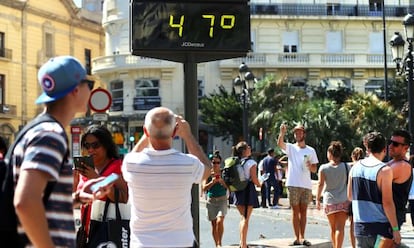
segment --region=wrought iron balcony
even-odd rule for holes
[[[307,16],[378,16],[382,16],[382,11],[381,6],[375,6],[356,4],[358,5],[333,3],[325,4],[305,4],[301,3],[296,4],[274,3],[251,3],[251,15],[284,15]],[[400,17],[412,12],[414,9],[414,5],[404,6],[402,5],[384,6],[385,16],[392,17]]]

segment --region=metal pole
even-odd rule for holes
[[[243,89],[242,97],[243,111],[243,137],[246,142],[249,142],[248,131],[248,115],[247,110],[248,112],[247,106],[248,102],[247,101],[247,89]]]
[[[190,124],[193,135],[198,141],[198,94],[197,71],[197,65],[195,62],[194,57],[190,54],[184,64],[184,114],[185,118],[188,122]],[[192,199],[191,209],[193,220],[193,231],[198,245],[200,240],[199,225],[199,184],[194,184],[191,191]]]
[[[387,63],[387,59],[386,40],[386,29],[385,14],[384,1],[386,0],[382,0],[382,13],[383,31],[383,40],[384,58],[384,100],[387,101],[388,93],[388,80]],[[388,155],[387,156],[388,158]]]
[[[413,89],[414,91],[413,84],[413,76],[414,74],[413,69],[414,71],[413,62],[413,48],[412,41],[408,39],[408,52],[407,56],[408,70],[408,79],[407,77],[408,88],[407,86],[408,92],[409,109],[408,118],[409,132],[411,135],[413,138],[414,124],[413,120],[414,116],[414,94]],[[410,155],[414,155],[414,146],[410,144]]]

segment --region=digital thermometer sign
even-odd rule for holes
[[[203,2],[192,1],[190,2],[164,2],[142,1],[132,1],[131,8],[131,46],[132,54],[139,55],[144,55],[148,52],[156,53],[171,52],[207,53],[216,52],[226,54],[246,54],[250,49],[251,44],[250,33],[250,7],[246,1],[213,2],[215,1]]]

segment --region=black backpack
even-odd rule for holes
[[[27,131],[39,124],[45,122],[53,122],[56,120],[48,114],[43,114],[38,116],[21,130],[14,142],[9,148],[7,153],[3,160],[0,160],[0,184],[1,188],[0,195],[0,243],[4,244],[8,244],[12,247],[21,247],[16,242],[18,241],[17,226],[17,218],[13,203],[14,193],[14,189],[13,166],[11,162],[13,151],[16,146],[20,141]],[[47,202],[53,188],[54,182],[48,183],[43,196],[43,203]]]
[[[248,184],[249,180],[246,177],[244,173],[244,169],[243,167],[247,159],[241,159],[236,156],[232,157],[229,157],[225,159],[224,163],[225,165],[222,171],[222,177],[225,182],[229,188],[230,191],[232,192],[244,190]]]

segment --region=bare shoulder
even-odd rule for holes
[[[410,179],[412,169],[411,164],[404,160],[399,160],[397,161],[390,161],[388,164],[390,168],[391,168],[393,172],[393,176],[394,182],[399,183],[405,182],[409,177]]]
[[[379,171],[379,175],[380,174],[392,173],[392,167],[390,166],[386,166],[382,167]]]
[[[389,166],[385,166],[381,168],[378,173],[378,179],[392,176],[393,174],[393,169]]]

